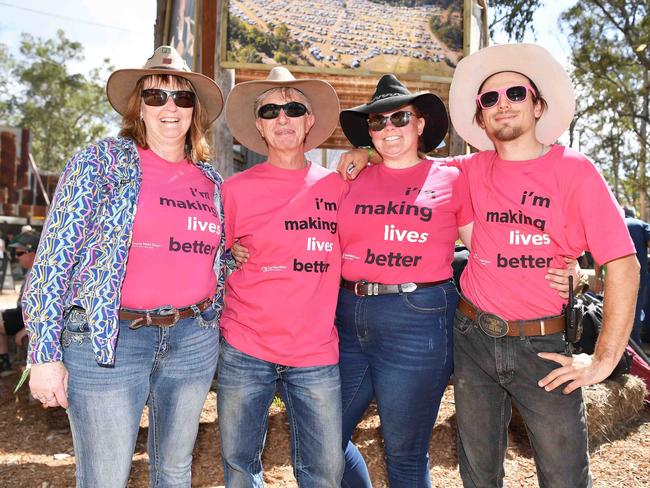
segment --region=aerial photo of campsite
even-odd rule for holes
[[[355,69],[374,72],[417,73],[435,76],[450,77],[456,64],[462,55],[463,33],[463,0],[229,0],[226,61],[239,64],[283,64],[315,67],[319,69]]]

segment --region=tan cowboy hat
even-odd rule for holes
[[[177,51],[172,46],[159,46],[141,69],[121,69],[112,73],[107,82],[106,88],[108,100],[117,112],[123,115],[127,108],[128,100],[132,93],[138,80],[144,76],[153,74],[172,75],[187,79],[191,84],[202,106],[206,112],[210,124],[218,117],[223,107],[223,96],[221,90],[214,80],[202,74],[191,71],[186,63]]]
[[[245,82],[238,84],[231,90],[226,103],[226,118],[227,124],[234,138],[246,147],[257,153],[264,155],[268,155],[268,148],[255,125],[256,117],[254,110],[254,104],[257,97],[266,91],[274,88],[287,87],[295,88],[304,94],[309,101],[315,118],[315,122],[308,134],[305,141],[304,148],[305,152],[317,147],[330,137],[338,124],[339,108],[339,99],[333,87],[325,81],[314,79],[296,79],[286,67],[274,67],[270,72],[266,80],[258,80]]]
[[[476,98],[480,86],[490,76],[500,72],[509,71],[521,73],[534,82],[548,105],[536,125],[536,139],[544,144],[553,144],[570,125],[575,111],[575,96],[572,84],[565,70],[555,58],[543,47],[533,44],[507,44],[484,48],[460,61],[454,73],[449,94],[449,104],[451,121],[456,131],[466,142],[480,150],[494,150],[494,145],[474,119],[476,108]]]

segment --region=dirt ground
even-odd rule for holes
[[[62,409],[43,409],[39,403],[29,399],[25,388],[16,397],[11,392],[19,376],[15,374],[0,379],[0,428],[2,432],[0,447],[0,485],[4,487],[45,488],[74,487],[74,456],[71,437],[66,414]],[[591,456],[595,487],[605,488],[620,487],[633,488],[650,486],[650,409],[646,408],[639,417],[622,429],[623,434],[604,443],[591,446]],[[431,468],[430,472],[433,486],[448,488],[461,486],[457,470],[453,393],[449,387],[445,395],[430,445]],[[216,419],[216,398],[214,392],[210,392],[203,411],[193,464],[193,487],[218,487],[224,484]],[[285,412],[274,405],[270,416],[269,431],[264,455],[265,481],[268,487],[296,487],[290,464],[288,426]],[[355,438],[368,463],[375,487],[387,487],[378,417],[372,407],[359,428]],[[506,463],[507,479],[510,487],[537,486],[530,448],[523,432],[511,433]],[[148,487],[146,443],[147,423],[144,414],[128,487]]]

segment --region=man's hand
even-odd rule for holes
[[[68,378],[68,372],[63,363],[63,361],[38,364],[32,364],[29,384],[32,396],[39,401],[46,407],[59,407],[68,408],[67,394]]]
[[[236,262],[237,269],[239,269],[248,261],[249,255],[248,249],[240,244],[239,245],[239,241],[235,241],[231,248],[231,252]]]
[[[563,394],[569,394],[578,388],[599,383],[608,377],[611,373],[614,367],[611,363],[599,360],[590,355],[582,354],[570,356],[554,353],[547,353],[543,352],[538,354],[539,357],[559,363],[561,367],[554,370],[538,382],[539,386],[551,391],[563,384],[568,383],[563,390]]]
[[[338,172],[344,180],[354,180],[361,171],[363,169],[367,166],[369,159],[368,151],[363,148],[357,148],[346,152],[341,155],[337,168]]]
[[[580,267],[576,259],[569,257],[563,256],[564,261],[568,267],[562,269],[551,267],[547,269],[547,273],[544,278],[549,281],[549,286],[558,291],[559,296],[567,300],[569,296],[569,276],[573,276],[574,283],[574,287],[579,285]]]

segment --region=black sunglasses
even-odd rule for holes
[[[408,111],[398,111],[386,116],[378,114],[373,114],[368,117],[368,126],[371,131],[380,131],[385,128],[389,119],[394,127],[402,127],[408,125],[408,124],[413,113]]]
[[[146,89],[142,91],[142,97],[145,104],[149,106],[153,106],[157,107],[165,105],[165,104],[170,96],[178,108],[190,108],[195,106],[195,95],[192,91],[183,90],[173,91],[161,89]]]
[[[276,119],[280,114],[283,109],[287,117],[300,117],[306,114],[308,111],[307,107],[301,103],[297,102],[289,102],[283,105],[273,104],[266,104],[261,106],[258,111],[258,116],[263,119]]]
[[[15,256],[18,257],[22,256],[23,255],[28,254],[29,251],[15,251]]]

